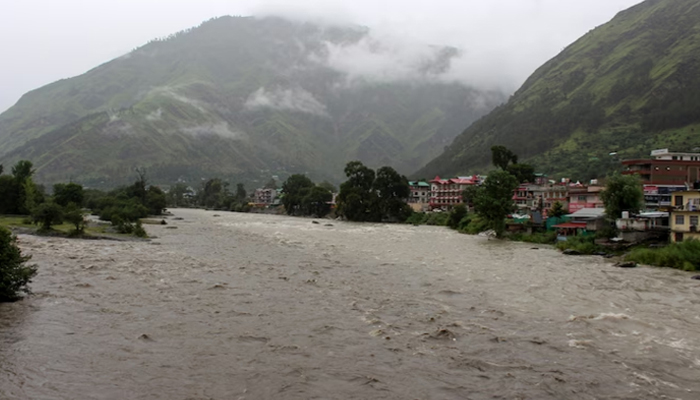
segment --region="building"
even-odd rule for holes
[[[680,242],[691,239],[700,239],[700,235],[698,228],[700,217],[700,191],[695,190],[691,191],[682,191],[673,193],[673,199],[674,207],[670,214],[671,234],[671,242]]]
[[[430,209],[448,209],[464,202],[463,193],[468,187],[480,184],[480,178],[476,176],[468,177],[461,177],[450,179],[442,179],[438,176],[430,182],[430,199],[429,203]]]
[[[547,191],[547,186],[531,183],[523,183],[516,188],[514,193],[513,200],[517,207],[520,211],[544,209],[544,196]]]
[[[277,190],[268,188],[261,188],[255,190],[254,197],[254,203],[258,205],[270,205],[274,203],[274,201],[277,197]]]
[[[564,209],[568,209],[569,191],[568,186],[561,184],[556,184],[546,188],[543,193],[544,197],[544,209],[547,210],[551,209],[555,203],[559,202],[563,207]]]
[[[605,188],[599,185],[594,183],[595,184],[587,185],[577,184],[568,187],[568,198],[567,200],[569,212],[574,213],[583,209],[604,209],[604,204],[600,197],[600,193]]]
[[[408,204],[417,212],[424,211],[428,208],[430,202],[431,194],[431,186],[429,183],[422,181],[410,181],[409,184],[410,191],[408,200]]]
[[[638,175],[641,179],[644,186],[646,208],[654,210],[666,208],[672,206],[672,197],[674,192],[686,190],[690,187],[700,186],[700,153],[689,153],[671,152],[667,149],[651,151],[651,159],[642,159],[626,160],[622,162],[625,169],[622,174],[631,175]]]

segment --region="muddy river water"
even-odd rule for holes
[[[652,268],[618,269],[599,257],[567,257],[548,247],[496,241],[454,233],[444,228],[343,223],[262,215],[176,210],[166,226],[147,226],[148,233],[158,238],[141,242],[86,241],[20,236],[21,247],[40,268],[32,286],[35,294],[21,302],[0,305],[0,399],[682,399],[700,399],[700,283],[685,272]]]

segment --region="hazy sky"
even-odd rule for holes
[[[377,35],[391,37],[409,47],[411,43],[449,45],[461,48],[470,68],[455,71],[471,75],[465,81],[480,82],[484,85],[513,91],[539,66],[591,29],[608,21],[618,12],[642,1],[639,0],[364,0],[297,0],[293,1],[241,0],[1,0],[0,8],[0,112],[10,107],[26,92],[63,78],[79,75],[96,66],[126,53],[156,37],[161,37],[197,25],[210,18],[223,15],[279,15],[338,23],[352,23],[367,26]]]

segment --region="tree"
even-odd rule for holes
[[[227,192],[228,183],[223,182],[218,178],[214,178],[207,181],[200,192],[199,201],[200,204],[208,208],[221,208],[225,205],[229,204]]]
[[[30,161],[25,160],[21,160],[13,166],[12,171],[15,193],[13,194],[14,202],[11,206],[9,212],[17,214],[28,214],[31,212],[31,208],[35,203],[35,186],[31,179],[32,175],[34,174],[33,165]]]
[[[166,196],[164,192],[159,187],[155,186],[150,186],[147,191],[146,196],[146,201],[144,205],[148,208],[150,215],[161,215],[163,212],[167,205]]]
[[[244,184],[240,183],[237,184],[236,192],[235,196],[238,201],[242,203],[245,202],[246,196],[247,198],[247,193],[245,189]],[[275,190],[276,188],[276,182],[275,184]],[[274,183],[274,180],[271,181]]]
[[[638,212],[642,207],[644,200],[643,188],[641,182],[637,176],[616,174],[608,178],[605,189],[601,192],[600,196],[605,206],[606,213],[609,218],[614,220],[621,217],[622,211]]]
[[[32,218],[35,224],[41,225],[40,230],[43,231],[47,231],[51,230],[51,226],[57,224],[62,224],[63,211],[59,205],[53,202],[45,202],[35,207],[32,213]]]
[[[378,196],[374,188],[375,172],[358,161],[353,161],[346,164],[345,173],[348,178],[340,187],[340,192],[337,197],[338,213],[351,221],[364,221],[379,222],[382,218],[382,214],[378,204]]]
[[[70,203],[63,209],[63,219],[68,222],[75,226],[73,233],[79,235],[83,234],[86,226],[87,222],[85,218],[85,214],[79,206],[74,203]]]
[[[37,272],[36,266],[32,265],[26,265],[26,263],[31,257],[22,255],[21,251],[16,243],[17,239],[5,227],[0,227],[0,302],[14,301],[20,298],[20,293],[30,293],[28,285]]]
[[[515,206],[512,199],[514,190],[518,185],[517,179],[512,175],[505,171],[497,171],[490,173],[483,185],[473,192],[473,199],[475,212],[482,217],[497,234],[500,237],[505,230],[505,218],[514,210]]]
[[[410,189],[407,178],[399,174],[391,167],[386,166],[378,169],[373,185],[373,189],[377,196],[377,205],[383,218],[389,218],[402,221],[409,217],[412,212],[406,201],[410,194]]]
[[[0,214],[11,214],[16,212],[17,194],[16,183],[12,176],[6,175],[0,175]]]
[[[530,182],[534,182],[535,178],[535,170],[533,166],[529,164],[512,164],[507,167],[506,170],[508,172],[512,175],[515,176],[519,183]]]
[[[55,184],[53,187],[53,197],[55,202],[60,205],[64,207],[71,203],[72,203],[79,207],[82,207],[84,199],[84,195],[83,186],[75,183],[69,183],[67,184]]]
[[[460,223],[464,217],[466,217],[468,212],[466,206],[463,204],[458,204],[451,210],[449,215],[447,224],[450,228],[454,229],[458,228]]]
[[[315,216],[319,218],[323,217],[330,212],[330,203],[332,199],[332,193],[326,189],[319,186],[315,186],[309,190],[307,195],[303,197],[302,204],[303,214],[308,215]]]
[[[550,217],[560,218],[567,214],[568,214],[568,210],[564,208],[562,203],[558,201],[557,201],[551,206],[553,207],[549,210],[548,215]]]
[[[180,207],[190,205],[190,201],[189,199],[193,194],[186,184],[178,183],[171,187],[166,196],[166,205],[173,207]]]
[[[305,197],[310,193],[311,189],[315,187],[314,183],[306,176],[302,174],[293,174],[283,183],[282,188],[283,195],[282,202],[288,215],[299,215],[303,214],[302,204]]]
[[[327,190],[332,193],[336,193],[337,191],[336,187],[332,184],[326,180],[324,180],[324,181],[318,184],[318,186],[323,188]]]
[[[504,146],[491,146],[492,157],[492,161],[493,165],[500,168],[501,170],[506,171],[509,164],[517,164],[518,160],[518,156]]]

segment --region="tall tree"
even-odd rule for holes
[[[319,217],[319,218],[323,217],[329,213],[331,208],[329,203],[332,201],[332,193],[326,189],[319,186],[315,186],[309,190],[307,195],[302,200],[302,206],[304,214]]]
[[[338,213],[351,221],[365,221],[378,222],[382,220],[382,215],[378,205],[378,196],[374,188],[375,172],[358,161],[353,161],[346,164],[345,173],[348,178],[340,187],[340,192],[337,198]]]
[[[505,230],[505,218],[515,209],[515,205],[513,201],[513,192],[518,185],[517,179],[512,175],[505,171],[496,171],[489,174],[483,185],[472,192],[475,212],[487,221],[490,227],[496,232],[498,236],[501,236]]]
[[[0,302],[4,302],[17,300],[23,292],[29,293],[28,285],[37,271],[36,266],[25,264],[32,256],[23,256],[16,242],[16,237],[12,235],[10,231],[3,227],[0,227]]]
[[[288,215],[299,215],[303,214],[302,204],[304,199],[315,185],[308,177],[302,174],[293,174],[283,183],[282,188],[283,195],[282,202]]]
[[[608,178],[605,189],[601,192],[600,196],[605,206],[606,214],[610,219],[615,219],[620,218],[623,211],[637,212],[642,208],[644,200],[644,195],[641,182],[637,176],[616,174]]]
[[[12,174],[15,182],[16,198],[15,196],[16,201],[13,208],[13,213],[22,214],[28,214],[31,212],[31,208],[35,205],[35,189],[32,177],[35,171],[31,162],[26,160],[20,160],[12,169]]]
[[[53,186],[54,200],[56,203],[64,207],[71,203],[73,203],[80,208],[83,204],[84,196],[84,191],[83,186],[75,183],[71,183],[65,184],[60,183]]]
[[[518,160],[518,156],[504,146],[499,145],[491,147],[492,157],[492,162],[494,166],[498,167],[502,170],[507,171],[509,164],[517,164]]]
[[[399,174],[391,167],[386,166],[378,169],[373,185],[374,190],[377,195],[377,200],[378,206],[383,218],[405,220],[411,213],[410,207],[406,203],[410,193],[410,189],[407,178]]]

